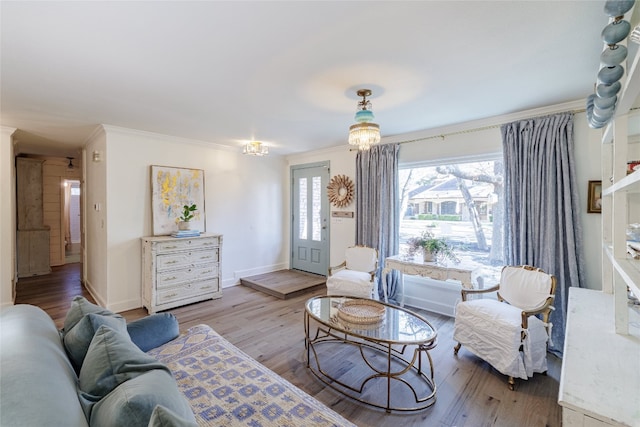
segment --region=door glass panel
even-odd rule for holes
[[[307,178],[300,178],[298,186],[299,195],[298,193],[299,201],[299,210],[298,214],[299,220],[299,239],[305,240],[308,238],[307,221]]]
[[[318,177],[312,177],[312,204],[313,202],[312,211],[312,239],[315,241],[321,241],[321,198],[322,194],[321,187],[321,177],[317,176]]]

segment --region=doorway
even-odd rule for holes
[[[81,189],[79,180],[65,180],[64,215],[63,221],[64,225],[65,259],[65,264],[81,262],[81,213],[80,204]]]
[[[291,257],[290,264],[292,269],[323,275],[327,275],[329,246],[328,211],[327,185],[329,174],[329,161],[311,164],[292,166],[291,171],[292,217],[291,232]]]

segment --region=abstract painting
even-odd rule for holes
[[[204,170],[162,166],[151,165],[151,171],[153,230],[153,236],[168,235],[178,230],[178,224],[184,205],[190,205],[195,204],[197,208],[194,218],[190,220],[191,230],[206,231],[205,226],[204,179]]]

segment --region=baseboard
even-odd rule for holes
[[[119,313],[125,311],[136,309],[142,307],[142,302],[140,298],[128,300],[120,302],[113,304],[106,304],[103,298],[99,297],[99,296],[94,287],[92,286],[90,281],[84,280],[84,285],[86,289],[91,295],[94,299],[98,305],[114,312]]]

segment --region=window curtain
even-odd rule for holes
[[[505,260],[508,265],[526,264],[538,267],[555,276],[557,280],[554,307],[550,320],[553,325],[549,350],[558,355],[562,355],[566,321],[568,289],[572,286],[579,287],[584,285],[584,271],[582,255],[582,233],[579,216],[578,190],[575,175],[573,128],[573,112],[518,121],[501,126],[504,155],[505,177]]]
[[[359,151],[356,158],[356,244],[372,247],[378,249],[378,267],[377,276],[379,297],[382,301],[384,296],[382,287],[381,274],[386,257],[397,254],[399,249],[399,212],[398,189],[398,160],[399,144],[382,144],[363,151]],[[387,275],[388,297],[395,301],[395,297],[398,280],[398,272]]]

